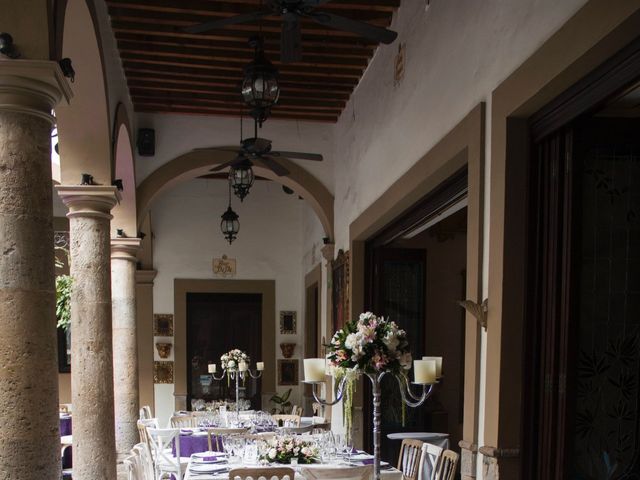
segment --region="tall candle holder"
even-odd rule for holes
[[[422,387],[422,391],[421,395],[417,395],[412,392],[408,379],[405,375],[395,375],[392,373],[383,371],[375,373],[364,373],[369,379],[371,383],[373,396],[372,402],[373,408],[373,429],[374,451],[374,476],[375,480],[380,480],[381,476],[380,459],[381,431],[381,381],[384,376],[388,374],[396,376],[402,400],[408,407],[415,408],[420,406],[432,395],[435,383],[413,383]],[[334,389],[335,401],[327,401],[319,398],[316,392],[316,387],[325,383],[324,381],[304,381],[303,383],[312,385],[312,393],[315,401],[324,406],[333,406],[340,402],[343,398],[345,391],[345,387],[348,379],[346,374],[341,380],[334,385]]]
[[[263,370],[256,370],[254,374],[247,366],[246,370],[242,370],[237,367],[227,369],[223,369],[219,377],[215,375],[215,372],[210,372],[210,374],[215,381],[220,381],[227,377],[234,381],[235,381],[235,405],[236,415],[239,417],[240,408],[239,403],[239,396],[240,380],[244,381],[248,377],[255,379],[262,377]]]

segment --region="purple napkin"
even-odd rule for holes
[[[362,464],[365,465],[373,465],[374,463],[374,458],[369,458],[361,461]]]

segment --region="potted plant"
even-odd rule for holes
[[[66,364],[70,363],[71,333],[70,327],[71,325],[71,299],[72,279],[69,274],[56,275],[55,281],[56,299],[56,310],[57,328],[62,329],[65,335],[66,352]],[[58,271],[64,269],[64,263],[55,257],[55,266]],[[69,252],[64,248],[56,247],[56,250],[62,251],[66,256],[68,265],[69,261]]]
[[[292,390],[290,387],[286,392],[282,393],[281,395],[275,394],[270,398],[270,401],[276,404],[276,407],[272,409],[272,414],[285,414],[289,413],[292,406],[291,402],[289,400]]]

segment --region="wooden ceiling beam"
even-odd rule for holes
[[[141,33],[149,35],[155,35],[165,38],[171,37],[175,38],[204,40],[214,42],[243,42],[245,46],[250,36],[259,34],[259,30],[257,26],[251,31],[236,31],[232,29],[222,30],[205,34],[195,34],[185,33],[182,27],[178,27],[174,25],[149,22],[131,22],[112,17],[112,28],[115,33],[123,32],[128,33]],[[348,42],[341,38],[331,36],[328,30],[325,35],[306,34],[302,40],[303,48],[311,47],[328,48],[351,48],[370,49],[372,54],[379,44],[360,37],[351,37]],[[279,52],[280,40],[280,32],[262,32],[266,48],[272,48]]]
[[[165,57],[180,58],[210,61],[208,60],[228,62],[242,68],[253,59],[253,52],[247,51],[242,54],[231,54],[226,50],[210,48],[206,49],[183,46],[151,45],[153,44],[125,41],[118,41],[118,47],[121,52],[152,54]],[[368,63],[368,59],[342,58],[334,58],[330,60],[329,57],[321,57],[305,54],[303,60],[295,63],[299,67],[327,67],[339,69],[346,68],[360,68],[364,69]],[[283,67],[278,61],[273,61],[274,66],[279,69]]]
[[[197,15],[186,15],[157,13],[151,14],[132,9],[113,8],[109,9],[111,18],[115,20],[146,24],[167,25],[182,30],[186,27],[201,23],[207,19]],[[308,21],[302,21],[301,30],[303,41],[306,36],[333,37],[346,39],[359,38],[359,36],[351,32],[333,29]],[[255,24],[248,23],[246,24],[238,24],[217,30],[216,33],[239,34],[248,37],[255,33],[260,27]],[[276,20],[269,22],[264,22],[262,26],[262,32],[281,35],[282,27],[282,21]],[[387,27],[389,23],[373,22],[367,22],[373,25]]]
[[[178,75],[171,72],[163,72],[150,70],[131,68],[125,68],[125,74],[128,80],[132,82],[159,82],[166,84],[197,86],[209,88],[226,89],[238,92],[239,78],[224,78],[210,77],[205,75],[196,77],[191,76],[187,74],[182,75]],[[320,77],[317,83],[302,83],[296,82],[280,81],[281,95],[288,95],[303,96],[311,92],[327,92],[334,96],[343,97],[348,98],[354,88],[335,85],[322,84]]]
[[[229,95],[235,97],[240,98],[240,93],[237,86],[227,85],[215,85],[180,81],[172,82],[154,79],[154,80],[136,77],[128,77],[128,85],[130,89],[146,89],[158,91],[182,91],[205,94],[212,93],[222,95]],[[280,97],[282,99],[311,100],[326,101],[324,100],[346,102],[349,98],[349,94],[333,92],[329,90],[316,89],[303,91],[289,90],[282,90]]]
[[[122,50],[121,55],[122,61],[134,61],[140,63],[181,67],[188,67],[201,69],[207,71],[218,71],[223,70],[236,73],[238,80],[242,75],[242,71],[239,67],[230,65],[228,63],[220,61],[195,61],[195,58],[188,61],[181,58],[159,57],[158,55],[145,53],[130,53]],[[329,68],[315,67],[298,67],[293,64],[289,64],[281,69],[280,73],[283,79],[290,73],[299,76],[312,77],[325,76],[328,82],[335,78],[342,78],[358,80],[363,72],[363,69],[343,69],[337,70]]]
[[[198,15],[205,17],[222,18],[259,11],[259,5],[244,5],[222,1],[216,1],[214,6],[211,2],[200,0],[183,0],[179,3],[174,0],[107,0],[107,6],[114,8],[122,8],[153,12]],[[332,8],[330,4],[319,6],[316,11],[327,11],[356,20],[368,22],[374,20],[388,22],[390,12],[378,9],[348,8],[349,4],[343,4],[340,9]],[[270,16],[265,18],[275,19],[279,17]]]
[[[116,31],[116,41],[120,41],[141,43],[145,45],[197,48],[206,49],[217,49],[222,50],[230,54],[234,52],[238,55],[254,54],[247,41],[214,41],[197,38],[184,38],[169,36],[163,34],[131,33]],[[331,48],[305,45],[304,54],[321,57],[334,58],[357,59],[367,61],[372,57],[373,47],[359,48],[351,48],[347,46]],[[265,49],[266,57],[274,61],[280,56],[280,44],[269,44]]]
[[[227,116],[239,118],[237,111],[212,107],[203,107],[184,105],[167,105],[160,103],[139,103],[134,106],[135,112],[162,113],[181,113],[185,114],[214,115]],[[338,115],[294,112],[284,112],[274,112],[271,118],[276,118],[294,120],[302,120],[317,121],[334,123],[338,120]]]
[[[240,107],[247,108],[238,96],[221,93],[209,92],[205,93],[199,92],[180,91],[174,90],[170,91],[154,90],[142,88],[131,88],[130,93],[132,97],[141,98],[164,98],[170,100],[180,99],[184,100],[220,102],[225,102]],[[279,100],[278,104],[273,107],[275,109],[300,108],[304,108],[341,111],[345,106],[346,102],[337,100],[329,99],[322,100],[316,99],[298,99],[287,98]]]

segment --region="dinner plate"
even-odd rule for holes
[[[212,457],[226,457],[227,455],[225,452],[209,451],[205,452],[201,452],[195,453],[192,455],[195,457],[201,458]]]
[[[226,461],[226,459],[221,457],[194,457],[191,461],[197,464],[210,464],[221,463]]]
[[[229,468],[228,465],[214,464],[206,464],[202,465],[191,465],[188,469],[192,472],[214,473],[222,470],[226,470]]]

